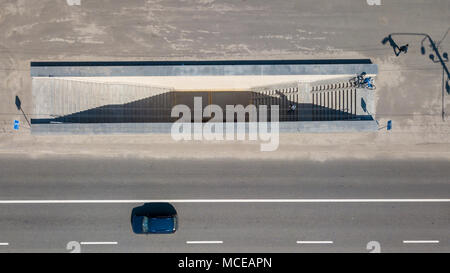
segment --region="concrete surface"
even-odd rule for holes
[[[22,156],[29,156],[38,160],[54,155],[68,156],[81,155],[88,157],[105,158],[115,157],[122,158],[146,158],[161,159],[165,158],[202,159],[230,158],[252,160],[270,159],[279,160],[291,159],[296,160],[309,160],[316,162],[350,159],[366,160],[371,159],[441,159],[450,160],[450,150],[448,144],[439,142],[448,134],[439,132],[430,132],[425,141],[419,133],[391,134],[383,129],[378,132],[357,133],[310,134],[286,133],[280,135],[280,144],[277,150],[272,152],[260,152],[261,141],[176,141],[166,134],[112,135],[77,135],[76,137],[63,135],[56,135],[0,136],[0,154],[8,155],[16,154]],[[418,143],[413,146],[409,143]]]
[[[445,0],[434,0],[430,2],[403,0],[393,2],[387,1],[379,6],[369,6],[365,1],[351,0],[332,2],[324,0],[285,1],[281,3],[270,1],[184,1],[182,5],[175,1],[109,1],[107,5],[93,1],[85,1],[79,6],[70,6],[64,1],[46,0],[31,4],[25,0],[13,1],[1,0],[0,33],[4,38],[0,45],[0,55],[3,61],[0,88],[6,99],[0,101],[2,133],[13,134],[12,119],[27,123],[21,112],[15,108],[14,100],[16,95],[21,97],[25,114],[32,113],[30,61],[59,61],[63,60],[82,61],[179,60],[246,59],[324,59],[369,58],[380,67],[377,82],[377,118],[383,120],[392,119],[398,132],[422,132],[425,139],[429,130],[439,131],[448,130],[449,122],[442,122],[441,77],[442,70],[439,64],[433,64],[427,57],[420,54],[420,38],[408,37],[399,38],[396,43],[410,43],[408,54],[395,57],[391,48],[380,41],[391,32],[426,32],[438,42],[449,26],[449,2]],[[448,36],[440,45],[442,51],[449,50]],[[443,103],[449,109],[449,99]]]
[[[115,77],[33,77],[33,100],[35,104],[31,124],[38,124],[54,122],[62,123],[96,123],[88,125],[82,125],[80,130],[76,124],[44,126],[34,129],[35,132],[62,132],[68,134],[72,132],[87,133],[97,131],[104,134],[157,132],[162,133],[170,133],[170,124],[165,124],[166,131],[152,129],[156,125],[140,124],[147,122],[172,122],[176,120],[169,114],[175,105],[183,104],[194,110],[194,97],[203,97],[202,109],[210,104],[218,105],[225,111],[226,105],[242,105],[246,107],[249,103],[259,107],[259,105],[279,105],[279,121],[319,121],[342,120],[373,120],[374,110],[374,91],[357,88],[349,81],[351,74],[346,77],[331,75],[326,77],[315,75],[311,77],[299,74],[295,81],[280,82],[287,76],[274,77],[254,76],[228,76],[204,77],[200,76],[184,77],[120,77],[116,82]],[[356,125],[347,126],[345,122],[319,124],[315,123],[300,125],[282,124],[282,133],[287,131],[292,132],[350,132],[373,131],[378,129],[374,121],[370,129],[359,123],[348,123]],[[297,109],[293,112],[288,111],[290,105],[296,105]],[[235,92],[237,82],[240,87],[236,90],[252,90],[245,92]],[[134,123],[130,124],[105,124],[107,123]],[[323,80],[311,82],[309,81],[319,78]],[[218,90],[228,90],[228,92],[218,92]],[[262,86],[263,82],[272,84]],[[193,89],[196,92],[185,92]],[[228,116],[224,112],[222,117]],[[160,128],[162,124],[155,127]]]
[[[278,85],[293,81],[302,82],[307,82],[325,79],[333,79],[345,77],[347,81],[353,75],[347,74],[349,75],[279,75],[275,76],[271,75],[259,76],[178,76],[164,76],[136,77],[132,76],[128,77],[64,77],[64,79],[73,80],[81,80],[86,82],[109,83],[136,84],[146,84],[160,86],[169,86],[178,91],[212,91],[216,92],[225,91],[248,91],[257,86],[273,84]]]
[[[31,132],[35,135],[44,135],[53,134],[57,135],[86,134],[147,134],[151,133],[158,134],[167,134],[167,138],[172,138],[170,136],[173,123],[92,123],[80,124],[75,123],[53,124],[33,124]],[[279,122],[279,133],[341,133],[345,132],[349,133],[374,132],[378,131],[378,126],[375,120],[352,120],[342,121],[319,121]],[[249,127],[253,124],[247,123],[242,124],[238,123],[234,123],[234,132],[237,132],[241,125],[245,130],[241,132],[246,134],[248,139]],[[270,133],[272,129],[271,123],[267,123],[268,132]],[[195,128],[191,124],[191,132],[194,133]],[[260,124],[256,123],[257,129]]]
[[[77,80],[68,80],[64,78],[33,78],[33,96],[34,106],[33,119],[46,119],[69,115],[96,108],[107,105],[117,105],[128,104],[144,100],[153,97],[159,97],[159,101],[160,107],[167,107],[162,101],[171,101],[170,93],[173,89],[171,88],[139,83],[130,84],[118,83],[103,84],[94,82],[88,82]]]
[[[369,74],[377,74],[378,68],[376,64],[309,64],[305,65],[299,64],[278,64],[274,65],[270,64],[262,65],[241,65],[237,64],[231,65],[183,65],[173,66],[169,65],[155,66],[136,65],[126,66],[117,65],[105,66],[96,66],[93,64],[90,66],[79,66],[75,63],[71,66],[34,66],[31,62],[31,77],[100,77],[155,76],[161,77],[168,76],[247,76],[257,75],[259,76],[292,75],[355,75],[365,71]]]

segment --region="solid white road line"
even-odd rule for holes
[[[143,199],[139,200],[134,200],[0,200],[0,204],[103,204],[126,203],[132,204],[137,203],[150,203],[157,202],[180,203],[409,203],[416,202],[435,203],[450,202],[450,199],[163,199],[159,200],[155,199]]]
[[[0,246],[9,246],[9,243],[1,242],[0,241]]]
[[[404,240],[403,243],[406,244],[426,244],[430,243],[431,244],[435,243],[439,243],[439,240]]]
[[[298,241],[295,243],[300,244],[333,244],[333,241]]]
[[[81,245],[116,245],[119,243],[115,242],[80,242]]]
[[[221,244],[224,242],[222,241],[186,241],[186,244]]]

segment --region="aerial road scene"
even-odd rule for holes
[[[0,253],[130,253],[241,254],[240,258],[211,261],[180,259],[175,266],[180,268],[215,269],[237,267],[272,267],[271,253],[449,253],[450,249],[450,6],[449,0],[270,0],[40,0],[0,0]]]

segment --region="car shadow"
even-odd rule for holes
[[[173,216],[177,214],[175,207],[169,203],[164,203],[160,202],[162,203],[146,203],[143,205],[132,209],[131,218],[134,216],[145,216],[152,217],[169,216]]]

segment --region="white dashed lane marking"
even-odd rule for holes
[[[403,243],[406,244],[435,244],[439,243],[439,240],[404,240]]]
[[[333,241],[298,241],[295,243],[300,244],[333,244]]]
[[[80,242],[81,245],[116,245],[119,243],[115,242]]]
[[[186,244],[221,244],[224,242],[222,241],[186,241]]]

